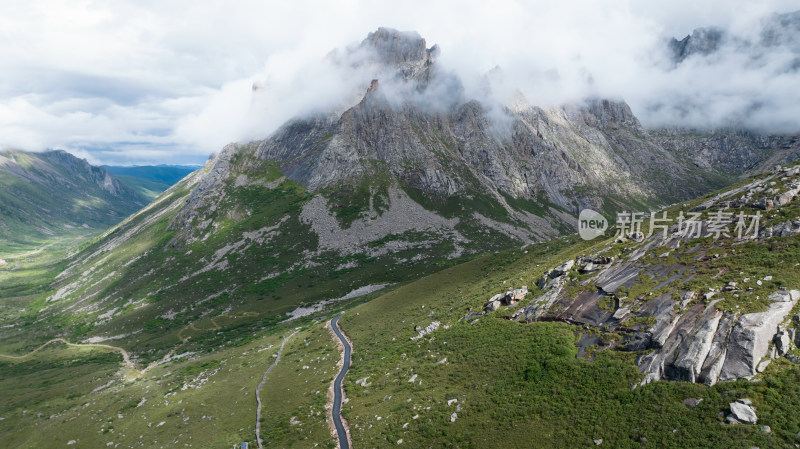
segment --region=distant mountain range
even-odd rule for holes
[[[171,165],[157,165],[153,166],[102,166],[123,183],[127,185],[146,197],[151,200],[192,172],[201,167],[199,166]]]
[[[140,166],[102,166],[114,175],[122,175],[158,181],[168,185],[172,185],[176,183],[192,172],[203,166],[179,165],[165,165]]]
[[[36,153],[17,151],[0,151],[0,251],[11,251],[17,248],[46,241],[58,236],[77,233],[97,232],[115,224],[147,204],[149,200],[135,189],[119,181],[105,168],[95,166],[64,151],[59,150]]]

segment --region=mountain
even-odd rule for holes
[[[159,165],[157,166],[103,166],[108,171],[124,184],[134,190],[151,200],[192,172],[200,168],[200,166]]]
[[[50,151],[39,153],[31,153],[19,151],[2,151],[0,155],[0,243],[0,250],[7,251],[49,240],[55,237],[78,232],[86,234],[88,228],[95,231],[105,229],[117,223],[145,205],[147,200],[134,190],[122,184],[104,168],[94,166],[63,151]]]
[[[692,33],[679,40],[675,38],[668,40],[668,48],[673,62],[676,66],[684,62],[688,58],[706,59],[718,53],[724,49],[735,50],[737,54],[745,55],[756,65],[762,60],[765,53],[775,51],[781,51],[793,56],[792,61],[783,69],[787,71],[796,71],[800,66],[800,41],[797,36],[800,32],[800,11],[786,13],[774,14],[761,21],[754,35],[740,32],[736,33],[717,27],[707,27],[695,29]]]
[[[463,97],[457,81],[434,63],[438,50],[416,34],[380,28],[350,52],[384,78],[369,80],[360,100],[345,109],[293,119],[264,140],[229,145],[204,166],[167,190],[151,204],[108,231],[73,257],[57,278],[51,294],[39,302],[39,321],[56,322],[79,320],[81,327],[67,326],[80,335],[116,335],[139,331],[131,345],[153,344],[202,316],[214,316],[235,310],[259,315],[262,323],[274,323],[295,316],[313,304],[406,281],[486,253],[574,232],[576,212],[588,206],[613,217],[617,211],[650,209],[706,193],[784,151],[782,144],[797,154],[799,139],[741,133],[713,134],[644,129],[625,103],[596,99],[580,104],[547,109],[531,106],[519,95],[503,111],[503,128],[488,105]],[[420,92],[451,92],[434,107],[418,101]],[[146,357],[157,357],[172,346],[158,344]],[[350,65],[355,62],[340,54],[333,59]]]
[[[678,63],[693,55],[707,56],[717,51],[722,44],[726,35],[722,29],[712,27],[708,28],[700,28],[693,30],[692,34],[687,36],[680,40],[673,38],[669,41],[669,48],[672,52],[673,62]]]

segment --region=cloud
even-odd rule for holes
[[[800,1],[686,0],[653,3],[630,0],[579,0],[571,2],[500,0],[491,3],[475,0],[454,2],[345,0],[336,2],[275,0],[209,1],[200,6],[188,1],[31,1],[1,2],[0,13],[0,145],[35,150],[53,147],[78,152],[99,163],[199,163],[227,142],[264,137],[293,116],[356,102],[374,74],[332,67],[326,57],[332,49],[355,44],[379,26],[415,31],[442,48],[438,61],[446,73],[458,74],[466,96],[479,97],[485,88],[481,77],[496,66],[502,67],[502,80],[492,83],[492,93],[500,101],[509,99],[519,88],[533,104],[556,105],[595,95],[626,100],[645,125],[720,126],[739,120],[766,131],[798,132],[800,70],[786,70],[798,62],[797,44],[763,49],[731,44],[710,58],[689,58],[673,69],[666,60],[665,39],[684,36],[697,27],[719,26],[742,41],[757,41],[762,19],[772,13],[800,10]],[[440,98],[452,92],[448,86],[439,86]],[[256,97],[250,91],[254,82],[261,87]]]

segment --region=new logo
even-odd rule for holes
[[[585,240],[591,240],[600,236],[603,235],[608,227],[608,221],[599,213],[590,209],[585,209],[580,212],[578,220],[578,232],[581,238]]]

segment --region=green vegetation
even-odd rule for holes
[[[104,447],[110,442],[127,447],[138,445],[149,447],[172,445],[177,440],[195,447],[229,447],[244,441],[254,445],[255,407],[254,389],[284,336],[290,331],[260,331],[250,343],[157,366],[143,375],[124,381],[119,376],[119,354],[55,346],[23,362],[10,363],[0,359],[0,387],[4,397],[0,407],[0,429],[4,447],[64,447],[73,439],[79,447]],[[332,442],[325,418],[324,406],[328,382],[332,381],[336,360],[335,347],[323,325],[314,325],[294,336],[286,348],[281,362],[270,375],[261,396],[267,405],[261,436],[269,444],[279,444],[283,447],[307,447],[308,441]],[[308,383],[302,386],[296,385],[299,376]]]
[[[344,183],[328,189],[322,192],[329,202],[329,206],[336,216],[341,226],[346,229],[350,227],[355,220],[367,218],[366,214],[373,210],[379,215],[388,210],[390,202],[389,195],[389,188],[392,182],[385,169],[375,162],[375,168],[372,173],[362,176],[352,184]]]

